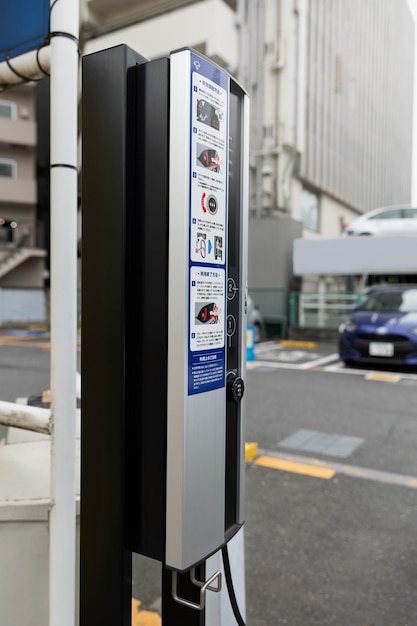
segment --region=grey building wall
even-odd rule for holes
[[[414,26],[407,0],[309,0],[307,7],[307,22],[305,150],[301,157],[300,177],[305,181],[360,211],[391,204],[411,201],[412,122],[414,47]]]
[[[294,239],[301,237],[301,223],[283,215],[282,217],[249,218],[249,242],[248,253],[249,259],[248,280],[249,290],[256,288],[290,288],[293,280],[292,253]]]

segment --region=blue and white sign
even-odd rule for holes
[[[49,18],[50,4],[49,0],[2,0],[1,5],[0,34],[0,62],[4,61],[8,58],[13,58],[30,51],[35,50],[44,44],[49,34]]]
[[[227,74],[200,56],[192,52],[191,59],[190,103],[190,223],[189,278],[189,372],[188,391],[190,395],[220,388],[225,386],[225,337],[227,210],[228,153],[228,100],[229,78]]]

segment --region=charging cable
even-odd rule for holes
[[[240,612],[235,593],[232,578],[227,543],[221,549],[226,582],[228,592],[232,608],[236,621],[239,626],[246,626],[243,618]]]

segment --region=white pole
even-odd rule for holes
[[[75,565],[76,545],[75,466],[76,412],[76,315],[77,307],[76,260],[77,238],[77,143],[79,7],[77,0],[51,1],[51,278],[51,394],[52,398],[51,449],[51,489],[49,579],[49,626],[75,626]]]

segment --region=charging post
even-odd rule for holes
[[[166,58],[150,62],[123,45],[84,57],[83,140],[84,144],[83,171],[83,385],[81,525],[81,626],[91,624],[93,605],[95,623],[128,625],[130,616],[131,552],[137,552],[162,562],[163,626],[204,626],[206,593],[221,591],[221,572],[207,571],[206,560],[225,546],[244,523],[245,402],[244,393],[246,346],[248,142],[249,108],[247,95],[224,70],[191,49],[178,50]],[[100,616],[97,597],[114,595],[114,586],[118,589],[113,604],[118,621],[109,616],[107,603]]]

